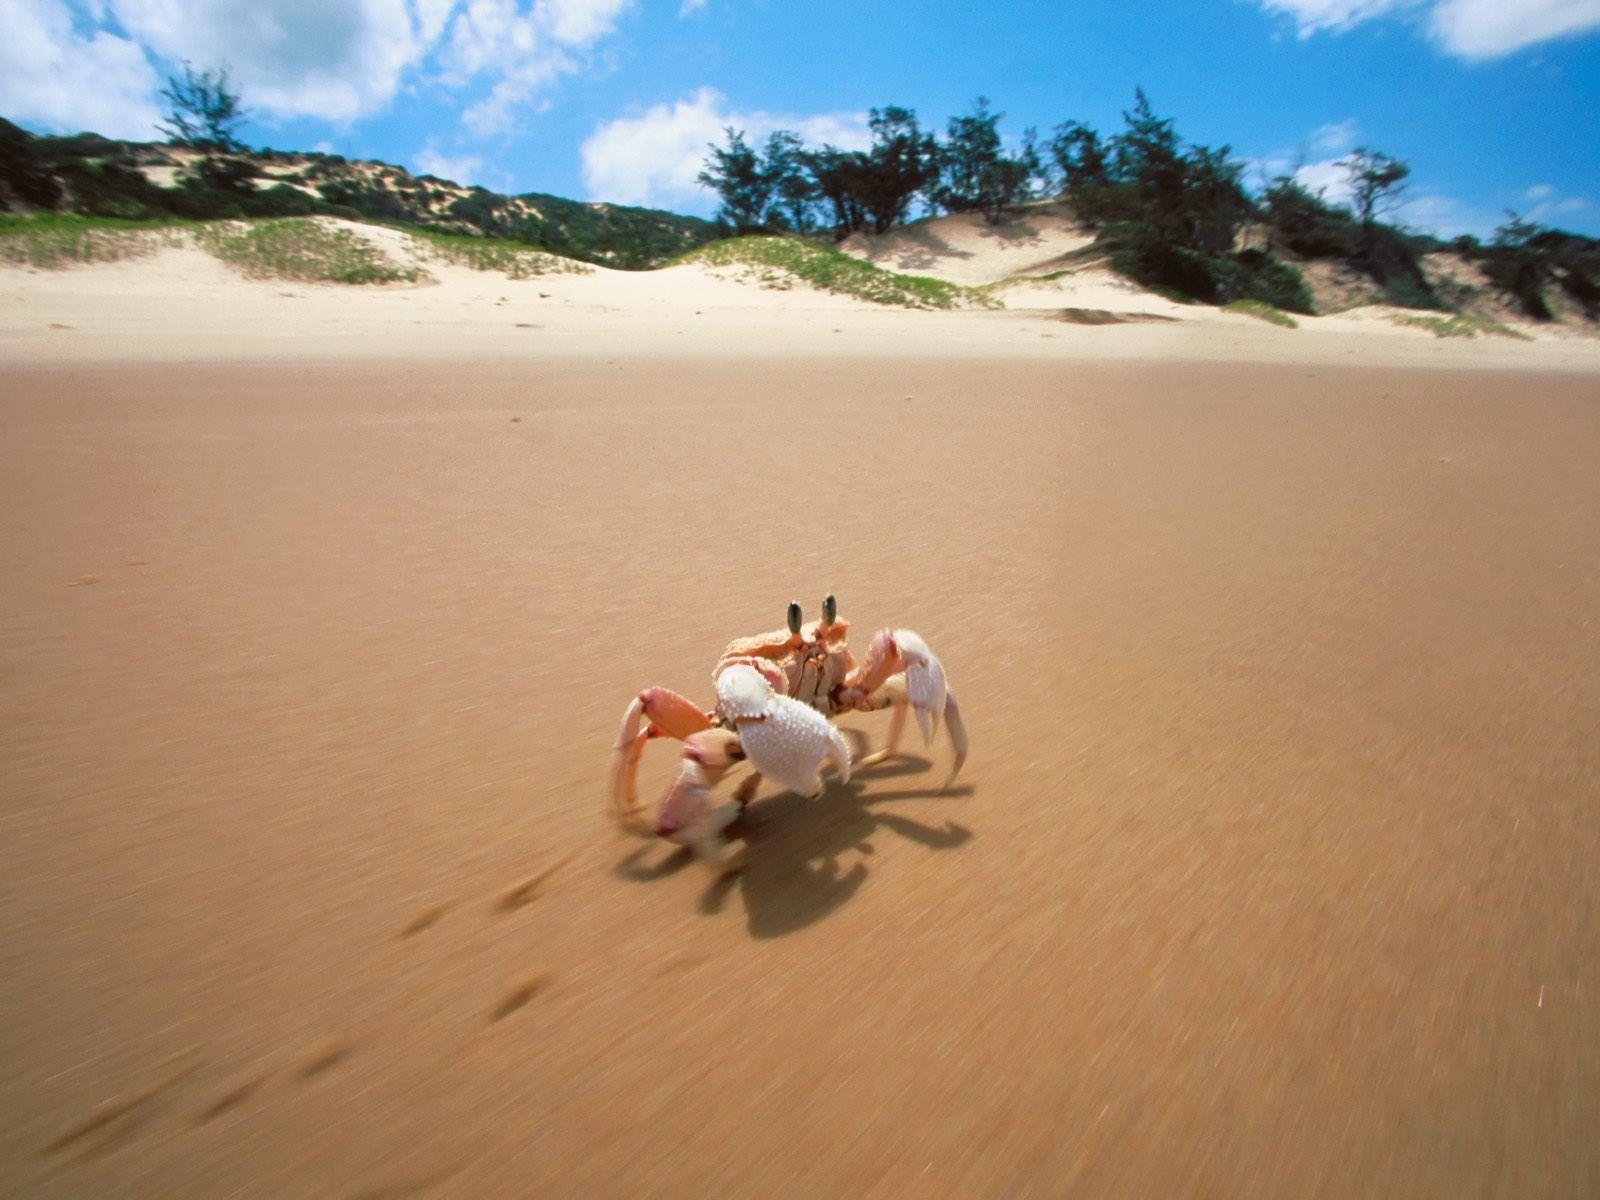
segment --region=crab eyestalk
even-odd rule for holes
[[[825,627],[834,624],[837,618],[838,609],[836,597],[830,593],[825,598],[822,605],[822,622]]]
[[[802,610],[800,604],[796,601],[790,601],[787,610],[787,625],[792,635],[799,635],[802,624]]]

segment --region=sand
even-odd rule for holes
[[[704,330],[677,300],[605,314],[579,291],[546,343],[512,343],[528,295],[464,308],[458,326],[395,327],[397,307],[445,301],[455,283],[345,302],[188,275],[190,309],[139,305],[104,281],[178,296],[159,261],[35,277],[0,296],[0,910],[0,1195],[23,1197],[1593,1196],[1600,1187],[1600,885],[1600,403],[1587,347],[1191,323],[1082,328],[1023,313],[879,314],[702,277]],[[809,804],[768,785],[739,828],[751,865],[719,883],[663,843],[626,839],[605,818],[603,782],[617,719],[637,688],[662,683],[710,703],[709,669],[727,639],[776,627],[790,597],[811,611],[833,590],[860,646],[884,623],[922,632],[960,691],[974,749],[956,789],[939,795],[950,747],[920,747]],[[643,789],[658,795],[674,764],[652,747]],[[845,724],[875,746],[884,723],[856,717]]]
[[[518,280],[412,256],[412,240],[398,231],[325,219],[403,263],[415,261],[431,278],[420,286],[358,287],[246,279],[192,245],[173,246],[149,257],[56,272],[0,267],[0,362],[39,364],[280,361],[399,362],[662,361],[840,359],[1044,362],[1164,360],[1485,369],[1600,374],[1600,338],[1589,325],[1521,325],[1526,341],[1503,337],[1449,338],[1395,320],[1408,314],[1376,305],[1324,317],[1300,317],[1294,330],[1206,306],[1180,305],[1092,266],[1061,274],[1049,268],[1083,236],[1041,216],[993,232],[978,217],[949,217],[848,249],[883,264],[968,284],[1010,280],[992,291],[993,311],[918,312],[879,305],[794,284],[781,288],[757,286],[741,271],[682,265],[642,273],[596,268]]]

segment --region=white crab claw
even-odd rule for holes
[[[762,717],[766,713],[769,702],[775,695],[773,688],[754,667],[740,663],[723,670],[715,679],[715,688],[721,712],[729,720],[734,721]]]
[[[895,630],[893,636],[897,647],[906,664],[907,695],[926,744],[930,744],[938,731],[940,720],[946,706],[947,686],[943,667],[920,636],[909,630]]]
[[[806,797],[820,796],[823,786],[819,768],[825,760],[832,759],[844,782],[849,782],[851,759],[847,742],[828,720],[810,706],[776,692],[755,668],[739,663],[725,669],[715,680],[722,715],[735,724],[743,753],[755,770]]]

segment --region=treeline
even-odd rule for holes
[[[584,203],[535,193],[511,197],[477,187],[467,189],[431,176],[414,176],[397,167],[353,164],[338,155],[255,150],[205,139],[169,143],[195,154],[174,157],[162,145],[122,142],[90,133],[65,136],[36,136],[0,118],[0,208],[23,208],[134,220],[206,220],[324,215],[510,240],[564,256],[626,269],[649,269],[714,239],[719,232],[712,222],[656,210]],[[151,182],[143,167],[174,165],[173,187]]]
[[[1119,129],[1107,135],[1075,120],[1058,126],[1047,140],[1027,129],[1015,150],[1007,150],[999,131],[1000,115],[981,97],[969,113],[950,120],[942,137],[922,129],[913,110],[894,106],[871,112],[869,148],[853,152],[829,145],[809,149],[797,134],[781,130],[754,147],[740,130],[727,129],[724,143],[712,146],[699,180],[719,195],[718,220],[732,233],[852,234],[885,232],[915,215],[978,212],[995,225],[1025,202],[1056,198],[1097,231],[1097,241],[1117,270],[1145,285],[1208,304],[1255,298],[1292,311],[1311,312],[1311,294],[1293,260],[1333,260],[1370,279],[1388,301],[1409,307],[1448,308],[1422,269],[1422,256],[1448,247],[1473,260],[1533,318],[1550,318],[1549,289],[1563,290],[1592,321],[1600,316],[1600,241],[1529,224],[1514,214],[1488,245],[1469,238],[1450,243],[1404,230],[1381,219],[1397,209],[1410,173],[1408,164],[1380,151],[1360,148],[1342,160],[1353,201],[1336,205],[1286,172],[1253,195],[1245,181],[1246,164],[1232,157],[1230,148],[1187,143],[1139,90]]]

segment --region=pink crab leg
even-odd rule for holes
[[[684,740],[711,727],[711,719],[684,697],[666,688],[652,687],[640,692],[630,703],[624,713],[613,755],[610,789],[613,806],[625,825],[637,828],[639,815],[636,787],[637,770],[646,742],[652,738],[666,736]]]
[[[718,804],[712,792],[730,768],[743,758],[737,733],[724,729],[710,729],[693,735],[686,741],[680,773],[659,806],[653,833],[675,843],[691,847],[701,861],[718,872],[735,869],[741,864],[730,859],[728,845],[721,833],[743,811],[746,801],[739,796]]]
[[[887,741],[883,748],[860,759],[859,766],[865,768],[888,760],[896,754],[905,726],[908,707],[904,677],[893,677],[886,682],[884,686],[864,699],[860,707],[861,711],[878,711],[886,707],[891,709]]]

